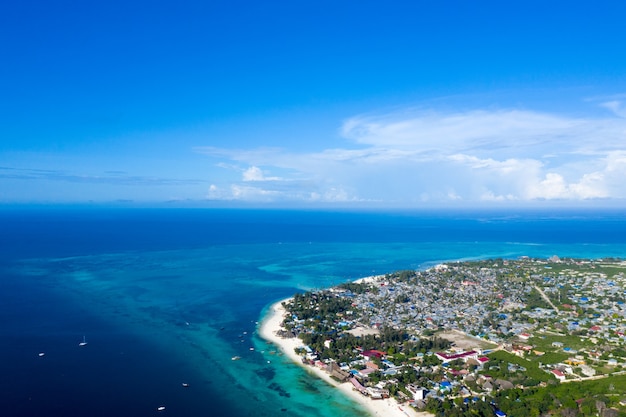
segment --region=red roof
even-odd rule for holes
[[[362,355],[365,356],[370,357],[374,357],[372,356],[379,358],[385,355],[386,355],[386,353],[378,350],[367,350],[362,352]]]
[[[350,381],[354,386],[357,390],[362,391],[366,390],[365,389],[365,387],[355,378],[351,378]]]
[[[478,352],[472,351],[467,351],[469,352],[464,352],[456,354],[452,354],[442,353],[440,352],[436,354],[438,356],[443,358],[447,360],[451,360],[468,357],[474,355]]]

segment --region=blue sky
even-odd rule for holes
[[[623,207],[626,200],[626,43],[626,3],[618,1],[519,2],[485,1],[293,1],[4,2],[0,8],[0,204],[63,204],[86,203],[185,206],[360,207],[392,208],[569,205]]]

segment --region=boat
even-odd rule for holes
[[[87,343],[84,335],[83,337],[83,341],[79,343],[79,347],[80,345],[81,347],[87,345]]]
[[[234,356],[230,359],[234,361],[236,360],[240,360],[242,358],[239,356]]]
[[[184,383],[183,381],[182,386],[182,387],[186,387],[185,388],[189,387],[189,384],[188,383]]]
[[[41,352],[37,355],[40,357],[46,356],[45,355],[45,353],[43,352]]]
[[[164,406],[159,406],[158,408],[157,406],[157,411],[164,411],[166,407]]]

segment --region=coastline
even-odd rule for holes
[[[335,387],[351,399],[360,404],[369,411],[371,416],[408,417],[431,417],[432,414],[425,412],[419,412],[409,406],[401,405],[394,399],[373,400],[353,390],[351,383],[341,383],[331,378],[328,373],[316,367],[304,365],[301,360],[300,356],[296,354],[295,348],[302,346],[300,339],[294,338],[289,339],[278,336],[277,333],[281,328],[281,324],[286,313],[282,303],[291,300],[291,297],[274,303],[270,306],[266,315],[262,320],[258,330],[259,336],[277,346],[291,361],[307,370],[307,372]]]

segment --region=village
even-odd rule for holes
[[[438,415],[470,415],[523,416],[557,414],[567,416],[626,416],[626,262],[616,259],[588,260],[553,257],[549,259],[527,258],[445,263],[423,271],[406,271],[366,278],[329,289],[298,294],[283,305],[287,311],[280,334],[286,338],[299,338],[303,343],[296,349],[305,364],[323,369],[338,381],[352,385],[354,389],[373,400],[393,397],[401,404]]]

